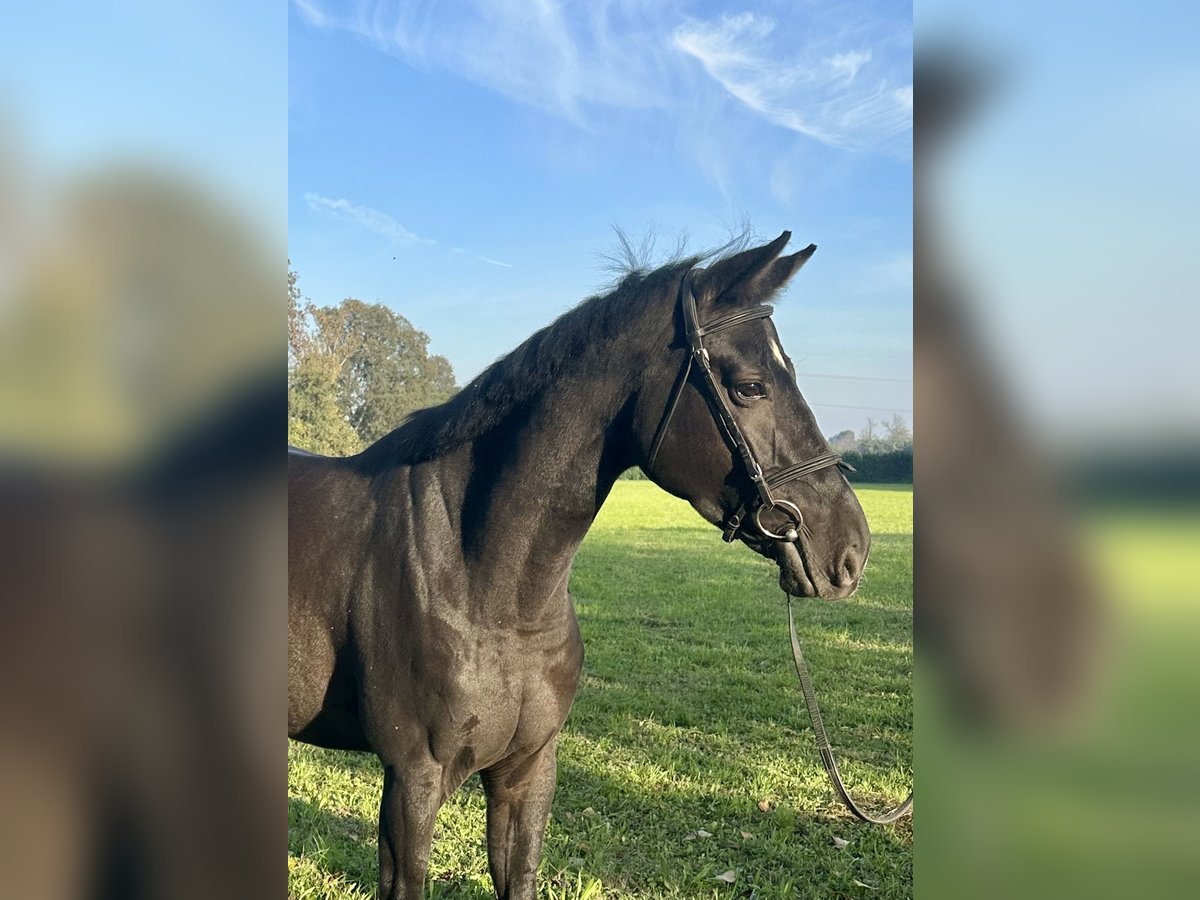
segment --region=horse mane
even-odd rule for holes
[[[627,328],[630,321],[649,308],[662,289],[708,255],[676,258],[650,272],[623,239],[620,256],[608,258],[623,270],[617,282],[607,294],[591,296],[537,332],[511,352],[497,360],[443,404],[414,411],[398,427],[350,460],[353,466],[367,473],[394,465],[414,464],[435,459],[492,430],[525,404],[558,384],[568,366],[590,351],[603,350]]]

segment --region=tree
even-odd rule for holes
[[[342,456],[352,455],[362,449],[362,441],[347,421],[336,401],[335,386],[322,371],[302,366],[294,375],[288,389],[288,444],[325,455]]]
[[[288,354],[289,442],[316,452],[344,455],[353,453],[392,430],[413,410],[444,401],[456,391],[454,374],[446,357],[428,354],[429,337],[386,306],[349,298],[334,307],[319,307],[303,297],[289,263],[288,284],[289,350]]]
[[[881,425],[869,417],[860,437],[856,438],[853,431],[845,430],[828,439],[832,448],[843,455],[844,459],[858,471],[849,477],[855,482],[911,482],[913,478],[913,440],[911,430],[903,417],[896,413],[891,420]]]
[[[349,337],[338,333],[337,324],[300,294],[296,272],[291,269],[289,260],[288,283],[288,441],[290,445],[326,455],[345,456],[358,452],[362,447],[361,441],[337,403],[337,385],[339,373],[353,344]]]
[[[829,438],[829,442],[832,449],[840,453],[850,451],[855,449],[857,445],[857,439],[853,430],[846,429]]]
[[[412,411],[444,401],[455,392],[454,374],[447,359],[428,353],[429,336],[418,330],[405,318],[381,304],[368,304],[351,297],[334,309],[320,311],[338,324],[341,333],[351,336],[352,343],[338,377],[338,403],[364,443],[371,443],[391,431]]]
[[[905,419],[900,414],[895,414],[891,420],[884,425],[885,435],[884,440],[889,450],[901,450],[912,445],[912,433]]]
[[[859,453],[868,455],[886,452],[887,448],[883,440],[877,435],[877,425],[873,418],[867,418],[865,426],[855,448]]]
[[[301,294],[298,287],[298,276],[291,268],[289,258],[288,266],[288,373],[290,386],[292,371],[297,362],[305,353],[307,333],[305,327],[305,318],[306,312]]]

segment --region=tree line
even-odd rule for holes
[[[857,435],[851,430],[845,430],[829,438],[829,443],[856,471],[848,476],[851,481],[866,483],[895,482],[911,483],[913,479],[913,436],[910,428],[902,416],[896,414],[888,422],[878,423],[869,417],[862,435]]]
[[[288,283],[288,444],[322,454],[342,456],[355,453],[394,429],[411,411],[445,401],[456,391],[455,376],[447,358],[428,353],[429,336],[385,305],[348,298],[335,306],[317,306],[300,292],[297,275],[289,264]]]

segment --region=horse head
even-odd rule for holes
[[[724,528],[727,541],[737,538],[780,566],[780,586],[791,595],[843,600],[856,590],[869,552],[870,538],[865,516],[797,385],[794,367],[784,351],[765,302],[780,292],[816,249],[814,244],[792,255],[779,256],[791,235],[787,232],[768,244],[723,258],[707,268],[680,272],[669,352],[659,353],[660,363],[648,366],[634,419],[642,471],[669,492],[688,501],[707,521]]]

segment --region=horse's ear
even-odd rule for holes
[[[759,302],[764,302],[768,300],[784,287],[794,274],[804,265],[817,249],[815,244],[811,244],[804,249],[794,254],[776,259],[770,265],[767,269],[757,280],[756,285]]]
[[[764,290],[767,296],[780,288],[816,247],[812,247],[792,256],[780,259],[779,255],[790,239],[791,231],[784,231],[779,237],[764,246],[744,251],[716,263],[696,276],[697,299],[703,298],[711,303],[734,305],[761,301]]]

